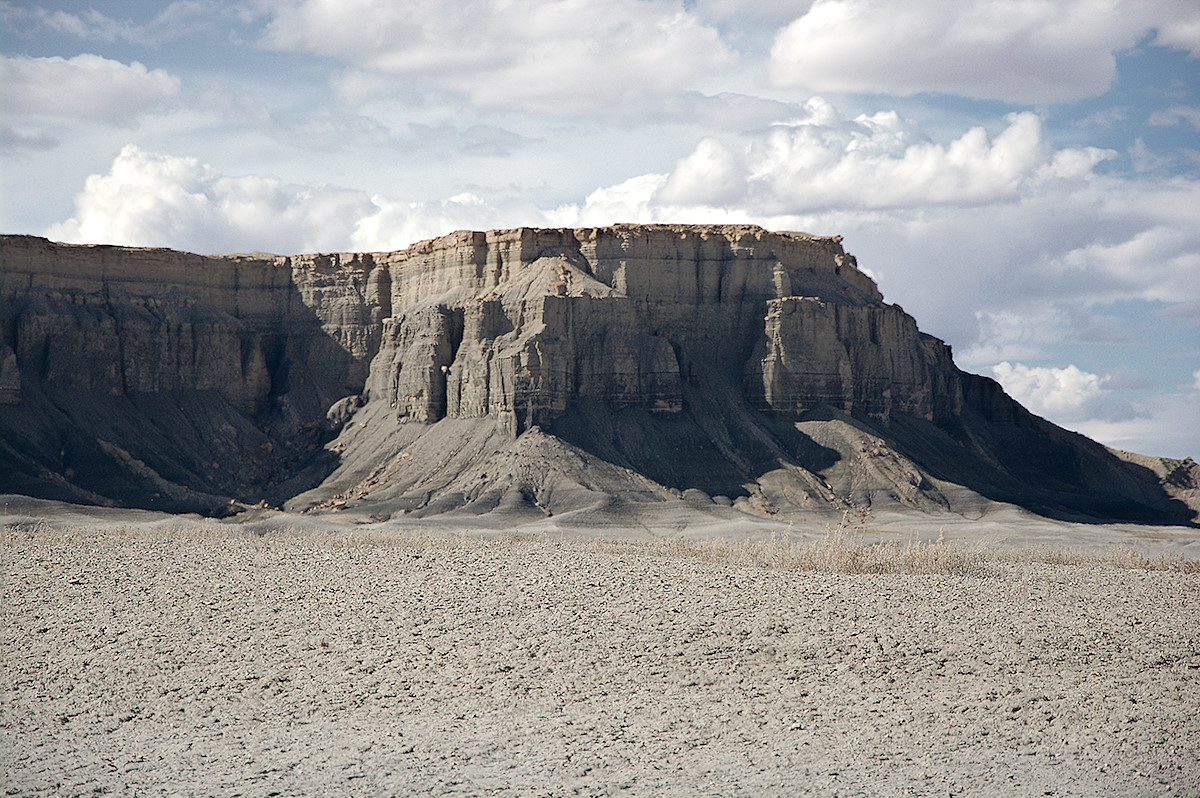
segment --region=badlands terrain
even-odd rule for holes
[[[989,379],[958,370],[945,343],[919,331],[915,319],[884,299],[838,238],[773,232],[750,226],[620,225],[606,228],[461,231],[399,252],[205,257],[167,250],[64,245],[29,236],[0,236],[0,485],[6,492],[59,501],[227,516],[260,504],[295,511],[348,510],[381,519],[498,513],[523,520],[572,516],[579,525],[608,522],[631,526],[672,508],[736,524],[746,517],[795,518],[872,510],[971,518],[1009,504],[1061,521],[1195,524],[1200,507],[1200,471],[1195,462],[1117,452],[1032,415]]]
[[[993,381],[957,369],[948,348],[884,298],[836,238],[740,226],[622,225],[580,230],[461,231],[399,252],[205,257],[166,250],[61,245],[31,236],[0,236],[0,613],[0,772],[5,795],[1200,795],[1200,470],[1194,462],[1112,450],[1028,413]]]

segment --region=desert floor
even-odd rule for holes
[[[388,796],[397,795],[1200,795],[1200,568],[1180,560],[1152,563],[1129,556],[1004,556],[933,544],[866,548],[851,537],[814,542],[628,541],[551,535],[444,535],[399,530],[255,532],[245,526],[167,523],[68,525],[19,522],[3,526],[0,757],[4,795]]]

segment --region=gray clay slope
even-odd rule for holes
[[[365,507],[378,517],[466,512],[629,520],[673,502],[710,513],[788,516],[868,508],[973,515],[1000,501],[1064,520],[1196,524],[1200,507],[1197,464],[1113,451],[1028,413],[993,381],[957,370],[945,343],[925,334],[900,307],[888,304],[836,238],[769,232],[753,226],[621,225],[602,228],[459,232],[396,252],[291,256],[202,256],[168,250],[64,245],[25,235],[0,238],[0,492],[85,503],[223,515],[260,502],[294,509]]]

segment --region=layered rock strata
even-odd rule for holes
[[[1167,493],[1154,470],[1030,416],[990,381],[958,371],[945,344],[920,332],[912,318],[884,299],[836,238],[770,232],[751,226],[630,226],[459,232],[396,252],[283,257],[266,255],[199,256],[165,250],[63,245],[24,235],[0,240],[0,492],[220,514],[260,501],[293,507],[373,505],[382,513],[447,511],[619,512],[635,503],[679,501],[770,514],[891,504],[929,511],[971,512],[991,500],[1013,501],[1054,516],[1188,522],[1195,516],[1184,492]]]

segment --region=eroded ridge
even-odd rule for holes
[[[462,231],[387,253],[203,256],[158,249],[63,245],[23,235],[0,241],[0,400],[4,406],[0,475],[7,490],[46,498],[222,514],[259,502],[296,508],[372,506],[374,514],[451,512],[620,513],[678,501],[703,513],[750,512],[769,515],[893,506],[928,512],[974,513],[999,500],[1058,517],[1191,523],[1198,507],[1195,463],[1174,467],[1117,453],[1030,415],[990,380],[958,371],[946,344],[920,332],[914,319],[884,298],[837,238],[734,225],[619,225],[599,228]]]

